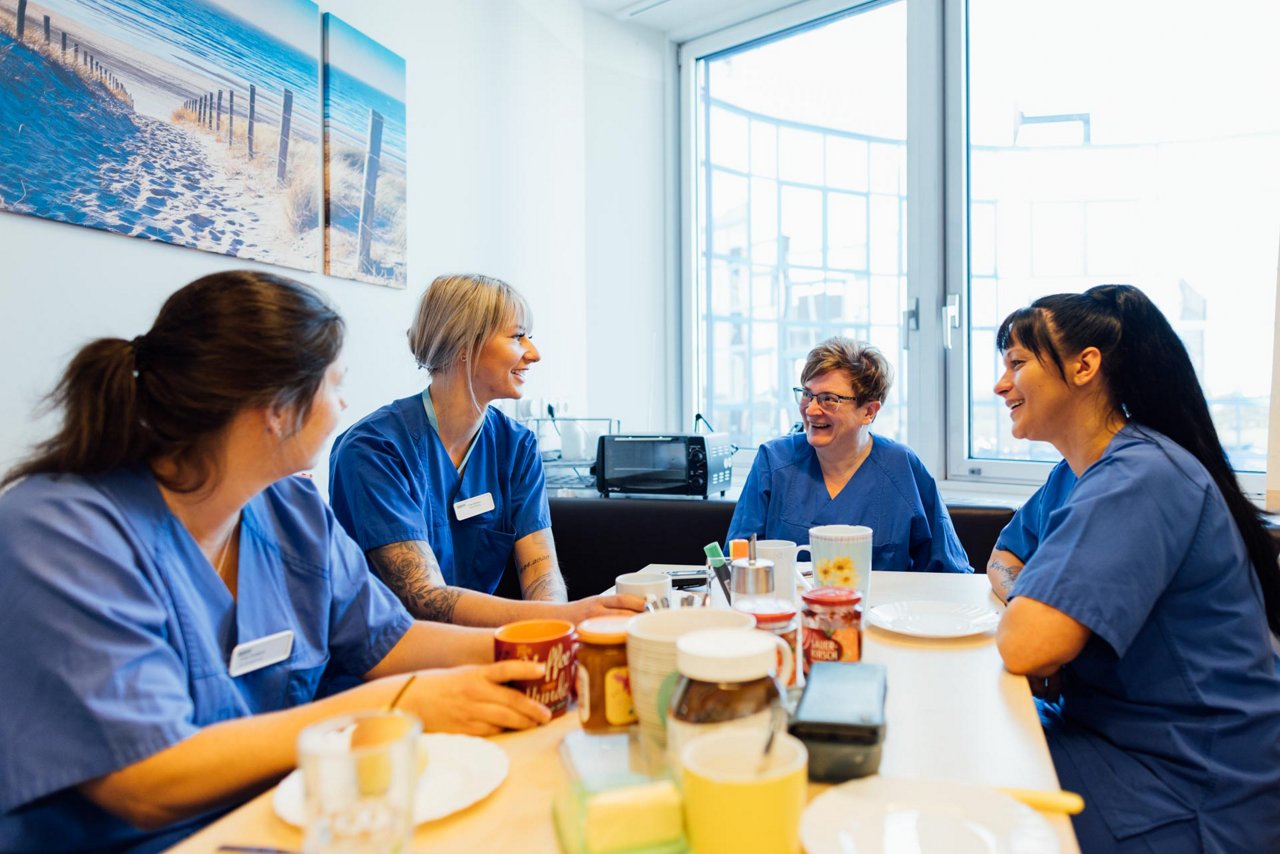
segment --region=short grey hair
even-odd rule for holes
[[[413,324],[407,332],[410,347],[420,368],[424,368],[433,374],[449,368],[462,359],[474,364],[475,355],[487,339],[505,325],[513,321],[528,333],[532,324],[532,315],[524,298],[510,285],[497,278],[476,274],[449,274],[439,276],[428,286],[419,304]]]
[[[802,385],[819,375],[835,370],[845,371],[851,380],[857,405],[861,406],[871,401],[884,402],[892,383],[891,367],[878,349],[843,336],[833,336],[816,345],[808,355],[801,374]]]

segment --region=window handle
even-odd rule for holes
[[[946,303],[942,310],[944,346],[948,351],[953,348],[953,330],[960,329],[960,298],[958,294],[947,294]]]
[[[900,350],[909,351],[910,332],[915,332],[919,330],[919,299],[914,297],[909,300],[909,308],[903,311],[900,329]]]

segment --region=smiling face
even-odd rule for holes
[[[859,406],[856,401],[844,400],[834,412],[825,411],[815,398],[806,405],[799,407],[808,443],[817,450],[832,450],[836,451],[857,449],[862,432],[868,429],[881,405],[877,400]],[[803,387],[813,395],[828,392],[847,397],[857,396],[851,378],[847,371],[833,370],[812,377]]]
[[[1072,390],[1053,364],[1044,363],[1014,339],[1003,355],[1005,370],[995,385],[994,392],[1002,398],[1009,409],[1013,436],[1019,439],[1053,442],[1071,422]]]
[[[525,327],[512,318],[486,340],[476,355],[472,381],[476,399],[482,406],[493,400],[504,399],[518,399],[522,396],[526,373],[530,365],[540,360],[540,353],[527,334]]]

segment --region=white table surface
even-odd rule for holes
[[[864,660],[883,664],[888,668],[887,730],[880,770],[882,777],[921,778],[1054,791],[1059,785],[1026,680],[1004,671],[991,633],[963,639],[933,640],[910,638],[868,626],[864,636]],[[509,776],[491,796],[457,814],[419,826],[414,838],[414,850],[476,853],[493,851],[558,852],[551,816],[551,798],[568,780],[557,750],[565,734],[579,727],[572,712],[537,730],[500,735],[492,739],[506,750],[511,761]],[[301,833],[274,816],[268,791],[172,849],[181,852],[211,852],[221,844],[268,846],[298,851]],[[970,603],[1001,610],[1002,605],[991,593],[985,576],[875,572],[871,581],[870,606],[901,600],[926,599]],[[1068,816],[1046,814],[1068,854],[1079,850]],[[829,787],[810,784],[810,798]]]

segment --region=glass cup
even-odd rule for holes
[[[415,717],[396,711],[358,713],[337,717],[309,726],[300,733],[298,744],[299,763],[303,777],[307,818],[303,850],[317,854],[366,854],[408,850],[413,823],[414,792],[419,775],[418,746],[421,724]]]

